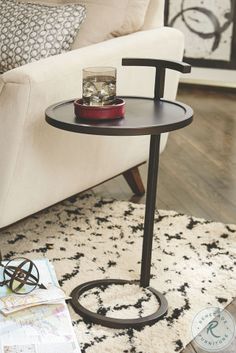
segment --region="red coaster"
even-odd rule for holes
[[[113,104],[112,105],[96,106],[83,105],[83,100],[79,99],[74,102],[74,110],[76,117],[81,119],[100,120],[112,120],[116,119],[123,118],[125,113],[125,102],[124,100],[120,98],[116,98]]]

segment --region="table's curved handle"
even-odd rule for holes
[[[122,65],[125,66],[138,66],[155,67],[156,69],[155,85],[154,94],[154,99],[158,99],[162,98],[164,94],[165,74],[166,69],[169,69],[181,72],[182,73],[187,73],[191,72],[191,65],[188,64],[184,62],[158,59],[142,58],[123,58],[122,61]]]

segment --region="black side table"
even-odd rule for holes
[[[71,294],[72,299],[71,303],[75,311],[90,321],[109,327],[116,328],[139,327],[156,322],[166,314],[168,307],[165,297],[159,292],[149,286],[150,279],[151,259],[153,235],[154,218],[158,171],[159,159],[160,135],[162,133],[176,130],[184,127],[188,125],[192,122],[193,112],[190,107],[181,103],[169,101],[162,99],[164,90],[165,73],[166,69],[170,69],[179,71],[183,73],[187,73],[191,71],[191,66],[185,63],[161,60],[128,58],[122,60],[122,65],[133,66],[150,66],[156,68],[156,75],[154,93],[154,99],[139,97],[125,97],[126,107],[125,118],[108,121],[83,121],[75,117],[73,104],[73,100],[60,102],[49,107],[46,111],[46,121],[51,125],[57,128],[69,131],[86,134],[118,136],[150,135],[150,144],[145,216],[141,269],[140,286],[149,289],[156,297],[159,303],[159,307],[157,311],[151,315],[142,318],[130,319],[119,319],[107,317],[90,311],[80,304],[79,298],[83,293],[92,288],[106,285],[115,284],[137,283],[137,281],[130,281],[119,279],[110,279],[90,281],[80,285],[73,290]]]

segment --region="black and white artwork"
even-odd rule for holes
[[[177,28],[183,32],[185,36],[185,59],[194,66],[228,68],[236,68],[236,47],[235,0],[170,0],[166,2],[165,21],[166,25]]]

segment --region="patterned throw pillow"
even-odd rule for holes
[[[19,3],[14,0],[0,0],[0,74],[19,66],[70,50],[82,22],[84,21],[86,12],[85,7],[77,4],[55,6],[51,6],[27,3]]]

